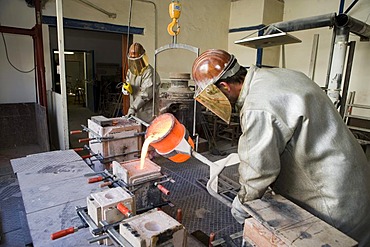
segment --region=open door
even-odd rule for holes
[[[81,124],[86,124],[86,122],[81,122],[81,116],[84,116],[87,120],[97,109],[99,100],[98,98],[97,87],[94,81],[94,55],[93,51],[65,51],[65,59],[66,93],[65,98],[67,99],[68,123],[68,134],[70,130],[77,130],[81,129]],[[58,64],[59,59],[59,55],[57,51],[54,51],[53,55],[54,67],[53,84],[54,94],[53,98],[55,107],[54,111],[56,122],[52,125],[58,127],[58,131],[55,128],[54,132],[58,132],[58,137],[54,138],[57,140],[61,140],[60,130],[62,102],[60,80]],[[55,141],[54,145],[59,149],[63,149],[61,145],[60,141]],[[75,143],[70,143],[74,140],[69,139],[69,143],[72,148],[76,147]]]

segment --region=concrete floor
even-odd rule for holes
[[[5,246],[3,247],[33,246],[27,223],[22,197],[17,178],[12,169],[10,160],[26,156],[30,154],[40,153],[41,149],[36,144],[6,149],[0,149],[0,233],[0,247]],[[87,125],[87,119],[94,115],[98,115],[100,114],[95,114],[81,104],[70,97],[68,107],[69,129],[72,130],[81,130],[81,124]],[[80,134],[70,136],[70,148],[83,147],[84,144],[79,143],[78,139],[87,137],[87,133],[82,133]],[[221,141],[217,142],[218,148],[228,152],[236,152],[236,147],[231,145],[228,141]],[[220,156],[209,154],[208,155],[209,160],[216,160],[221,158]],[[84,151],[79,155],[84,155]]]
[[[10,160],[41,152],[41,148],[37,145],[28,145],[26,146],[22,146],[4,149],[0,148],[0,230],[0,247],[7,247],[32,246],[32,240],[28,228],[22,197],[17,178],[12,169]],[[73,97],[69,97],[68,104],[68,108],[69,126],[70,130],[81,130],[81,124],[87,125],[87,119],[95,114],[83,106],[82,102],[75,101]],[[78,142],[78,139],[87,137],[87,133],[83,133],[75,136],[71,136],[70,141],[70,147],[73,148],[84,146]],[[85,154],[83,151],[81,155]]]
[[[32,240],[29,231],[22,197],[17,178],[12,169],[10,162],[11,159],[23,157],[29,154],[37,153],[41,152],[39,146],[35,145],[29,145],[15,148],[5,149],[0,149],[0,219],[1,223],[0,228],[0,246],[8,247],[32,246]]]

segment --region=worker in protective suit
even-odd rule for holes
[[[155,97],[158,98],[158,93],[160,82],[160,78],[157,72],[156,74],[156,78],[154,78],[154,70],[152,66],[148,63],[148,59],[145,50],[141,44],[137,43],[133,43],[129,48],[128,59],[128,72],[126,78],[126,82],[123,83],[122,88],[122,92],[126,95],[130,95],[130,106],[128,112],[126,116],[129,117],[133,115],[146,122],[149,123],[153,120],[153,116],[157,114],[155,111],[153,114],[153,89],[154,81],[156,82],[155,91]],[[154,109],[157,111],[159,109]]]
[[[239,171],[241,188],[233,202],[231,212],[240,224],[249,215],[240,207],[245,202],[261,198],[270,186],[275,193],[280,194],[343,232],[359,242],[359,246],[370,246],[370,166],[360,145],[346,126],[329,98],[320,87],[302,73],[282,68],[262,69],[252,66],[248,70],[240,65],[234,56],[222,50],[211,49],[204,52],[194,62],[192,70],[193,80],[199,86],[194,98],[226,122],[230,121],[232,104],[239,111],[242,134],[239,139],[238,152],[240,158]]]

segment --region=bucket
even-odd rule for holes
[[[174,162],[179,163],[183,162],[189,159],[191,155],[191,151],[194,147],[194,143],[185,127],[170,113],[166,113],[159,116],[153,120],[147,130],[145,137],[146,138],[152,135],[156,135],[157,139],[150,143],[151,146],[156,149],[157,153],[169,159]]]

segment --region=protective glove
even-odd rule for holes
[[[125,117],[129,118],[130,117],[133,115],[135,115],[136,112],[135,109],[131,108],[129,108],[128,112]]]
[[[122,85],[122,92],[124,95],[128,95],[132,94],[133,90],[131,84],[127,82],[124,82]]]
[[[246,218],[250,217],[250,216],[242,207],[242,205],[238,197],[239,196],[236,196],[233,201],[231,211],[232,216],[233,216],[238,223],[243,224]]]

